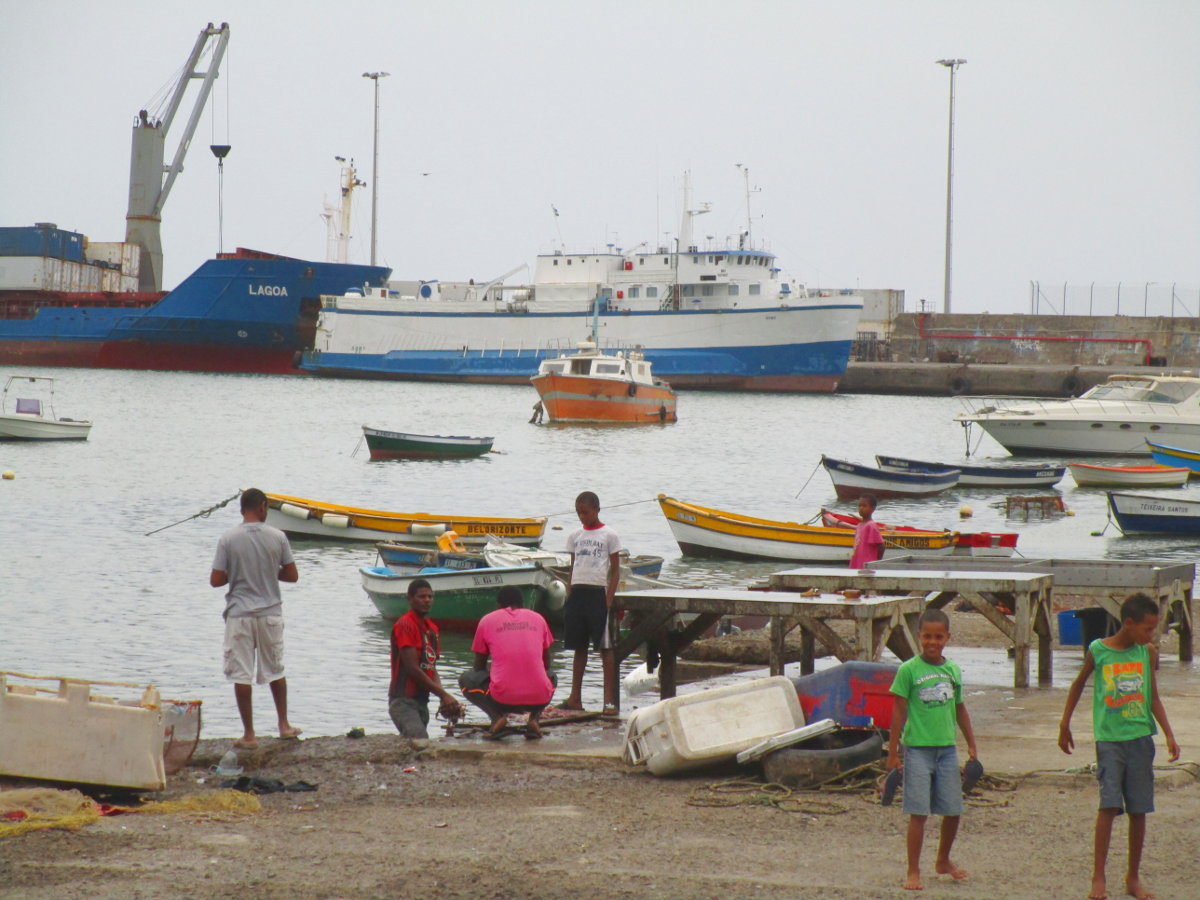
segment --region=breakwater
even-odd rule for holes
[[[1114,374],[1144,371],[1174,374],[1196,374],[1194,369],[1150,368],[1135,365],[1104,366],[1000,364],[958,362],[950,363],[926,362],[852,362],[838,385],[839,394],[894,394],[935,396],[980,395],[1061,398],[1076,396]]]

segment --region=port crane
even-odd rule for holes
[[[162,118],[152,117],[147,110],[140,110],[133,127],[128,208],[126,218],[126,242],[140,246],[139,287],[140,291],[157,292],[162,290],[163,253],[161,239],[161,213],[174,182],[183,168],[183,162],[215,80],[228,43],[230,31],[227,22],[217,27],[210,23],[201,31],[173,89]],[[170,165],[164,165],[166,136],[182,103],[188,87],[193,80],[200,80],[200,89]],[[198,71],[197,67],[210,41],[212,48],[206,71]]]

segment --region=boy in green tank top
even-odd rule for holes
[[[942,655],[950,636],[948,615],[940,609],[926,609],[919,618],[917,634],[922,653],[902,663],[890,689],[895,699],[889,737],[888,770],[903,769],[903,810],[910,815],[906,838],[907,862],[906,890],[923,890],[919,864],[927,817],[941,814],[942,820],[934,871],[962,881],[968,873],[951,862],[950,853],[957,833],[963,807],[963,781],[957,763],[956,728],[963,730],[970,760],[978,760],[972,724],[962,697],[962,675],[959,666]],[[898,743],[903,742],[903,759],[899,753]]]
[[[1100,787],[1100,806],[1095,826],[1094,861],[1090,898],[1107,898],[1105,869],[1114,819],[1123,812],[1129,813],[1129,845],[1126,885],[1128,893],[1135,898],[1153,897],[1140,880],[1140,862],[1146,834],[1146,814],[1154,811],[1153,794],[1153,772],[1155,720],[1164,733],[1171,761],[1179,759],[1180,750],[1169,724],[1153,674],[1158,664],[1158,650],[1153,644],[1160,614],[1156,602],[1144,593],[1131,595],[1121,606],[1122,628],[1113,636],[1093,641],[1085,652],[1082,668],[1069,690],[1059,732],[1058,746],[1069,755],[1075,745],[1069,723],[1091,673],[1098,672],[1093,689],[1093,726],[1097,757],[1097,775]]]

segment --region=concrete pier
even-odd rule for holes
[[[851,362],[839,383],[838,392],[945,396],[973,395],[1049,397],[1073,397],[1107,379],[1110,374],[1141,373],[1195,375],[1196,369],[1174,368],[1153,368],[1139,365],[1109,366],[915,362]]]

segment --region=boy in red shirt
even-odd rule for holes
[[[390,638],[391,662],[391,681],[389,691],[389,714],[401,735],[411,739],[428,739],[427,727],[429,720],[428,704],[431,692],[440,698],[439,714],[450,719],[461,718],[464,712],[462,705],[443,687],[436,669],[436,662],[440,655],[440,632],[435,623],[427,617],[433,605],[433,590],[426,579],[414,579],[409,585],[407,594],[410,610],[394,624]]]

